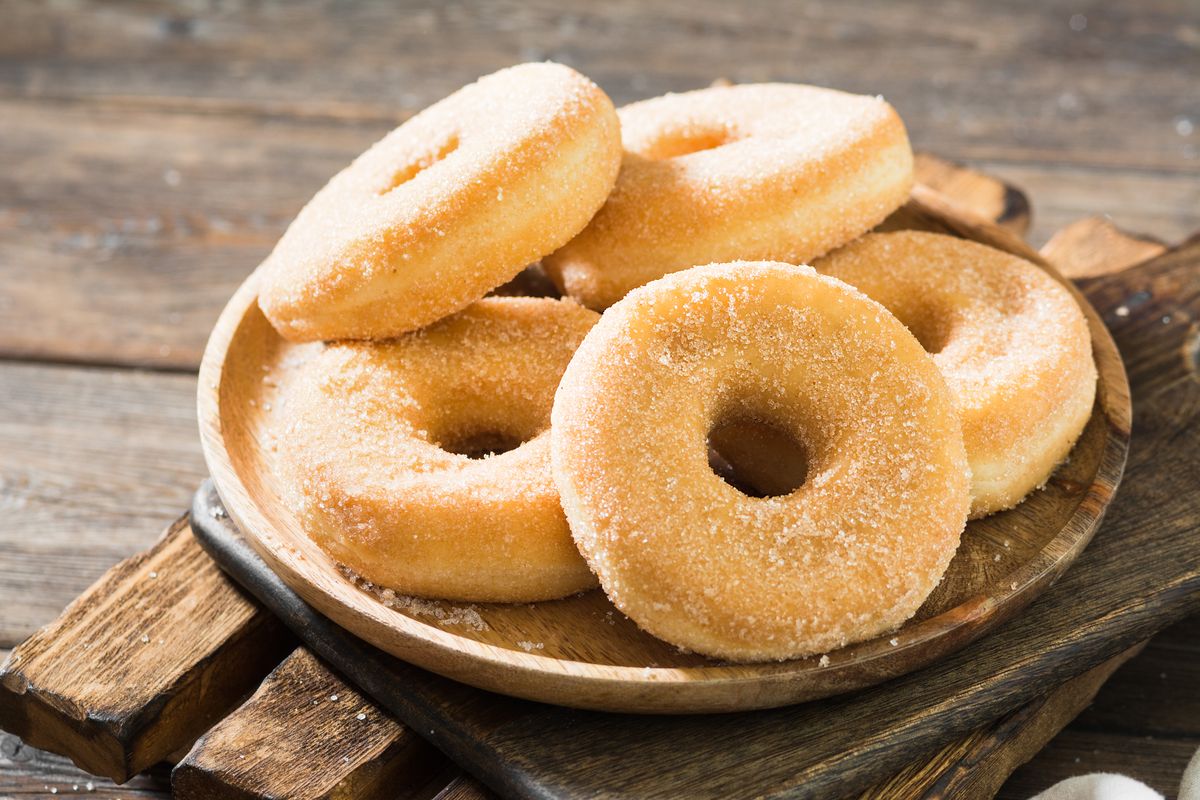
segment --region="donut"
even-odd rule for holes
[[[596,85],[570,68],[551,62],[511,67],[480,79],[414,116],[370,148],[320,190],[301,211],[261,267],[260,308],[281,335],[293,341],[388,338],[419,328],[461,309],[515,276],[521,269],[565,243],[585,226],[613,187],[620,161],[619,123],[610,99]]]
[[[672,274],[633,291],[607,311],[578,348],[555,395],[551,426],[552,470],[575,541],[613,603],[647,632],[687,650],[735,661],[780,660],[828,651],[890,630],[911,616],[940,581],[959,543],[969,506],[969,480],[959,421],[945,381],[916,338],[880,305],[842,282],[790,264],[741,262],[700,267]],[[806,474],[800,486],[781,496],[751,497],[724,481],[710,469],[706,441],[713,429],[738,418],[756,420],[784,430],[805,448]]]
[[[1067,289],[1045,271],[1023,259],[979,243],[928,232],[902,231],[868,235],[814,263],[817,270],[851,284],[889,309],[918,337],[945,377],[961,415],[964,441],[972,473],[972,519],[1014,506],[1044,482],[1068,454],[1092,414],[1097,378],[1086,319]]]
[[[890,105],[880,99],[802,85],[760,84],[711,88],[647,100],[623,107],[619,113],[625,153],[617,183],[606,203],[583,232],[542,262],[560,290],[592,308],[603,310],[634,288],[670,272],[701,264],[742,259],[764,259],[803,264],[871,229],[906,200],[913,182],[913,157],[903,123]]]
[[[275,464],[284,497],[310,538],[338,562],[373,583],[411,596],[474,602],[529,602],[562,597],[595,586],[595,579],[573,544],[550,471],[549,417],[556,388],[570,357],[598,316],[572,301],[541,298],[487,298],[425,329],[388,341],[334,343],[306,361],[280,390],[286,412]]]

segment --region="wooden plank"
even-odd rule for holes
[[[413,732],[395,721],[390,714],[338,677],[307,650],[301,647],[279,665],[246,703],[207,732],[172,772],[172,787],[178,800],[262,797],[284,797],[300,800],[323,798],[372,798],[397,795],[397,789],[411,794],[441,777],[450,766],[448,760]]]
[[[1170,798],[1177,792],[1182,774],[1200,741],[1200,629],[1200,614],[1183,621],[1154,637],[1140,655],[1119,669],[1097,696],[1094,703],[1032,759],[1016,770],[997,796],[1001,800],[1024,800],[1062,779],[1094,771],[1116,771],[1136,777]]]
[[[1019,768],[997,795],[998,800],[1025,800],[1060,779],[1092,771],[1115,768],[1116,764],[1170,797],[1200,735],[1200,695],[1190,689],[1200,684],[1200,616],[1195,616],[1157,635],[1143,652],[1118,670],[1099,692],[1092,706],[1025,766]],[[121,787],[75,769],[66,758],[34,750],[12,735],[0,733],[0,796],[27,796],[57,788],[61,796],[76,787],[83,793],[91,782],[97,797],[168,797],[165,774],[144,775]],[[438,800],[474,800],[485,790],[468,777],[447,780],[447,788],[437,795]],[[456,786],[474,783],[473,794],[454,794]],[[8,654],[0,650],[0,662]]]
[[[1126,234],[1105,218],[1089,217],[1077,221],[1058,231],[1041,249],[1041,254],[1056,265],[1064,275],[1075,280],[1096,277],[1117,272],[1160,255],[1167,250],[1166,245],[1152,238]]]
[[[185,517],[174,522],[155,546],[114,566],[56,620],[19,645],[0,669],[0,727],[21,737],[30,746],[69,755],[81,769],[121,782],[188,746],[215,721],[232,709],[284,655],[292,640],[281,625],[227,580],[196,544]]]
[[[6,286],[0,298],[0,352],[11,357],[194,369],[216,316],[235,288],[270,249],[297,210],[334,173],[391,125],[377,123],[362,130],[338,121],[280,125],[254,117],[148,112],[120,103],[96,107],[78,103],[38,104],[0,100],[0,116],[6,120],[0,158],[11,166],[0,173],[0,271]]]
[[[1073,7],[1027,0],[1005,5],[970,3],[945,7],[933,16],[919,3],[872,4],[864,0],[800,7],[780,1],[735,8],[717,0],[662,4],[496,3],[470,7],[395,8],[370,4],[239,2],[177,10],[152,4],[114,6],[94,0],[65,7],[28,4],[15,7],[0,43],[0,87],[10,96],[47,97],[125,94],[148,98],[219,98],[246,103],[285,103],[304,108],[372,106],[413,111],[474,77],[515,61],[556,58],[577,66],[593,76],[619,101],[704,85],[719,75],[740,82],[773,79],[827,83],[851,90],[883,94],[897,103],[923,145],[957,157],[1062,160],[1196,171],[1183,157],[1188,140],[1176,128],[1176,116],[1196,113],[1189,77],[1200,70],[1200,58],[1194,45],[1195,10],[1186,0],[1154,0],[1134,6],[1092,3]]]
[[[1024,235],[1031,223],[1031,210],[1028,198],[1013,186],[995,178],[927,153],[916,153],[915,170],[918,180],[973,213],[989,219],[1019,235]]]
[[[1055,688],[1047,694],[967,736],[948,744],[928,759],[914,763],[888,780],[877,784],[861,795],[860,800],[893,800],[897,798],[947,799],[967,797],[993,797],[1016,767],[1028,760],[1087,705],[1114,671],[1141,651],[1144,645],[1138,645]]]
[[[171,796],[166,775],[160,771],[150,774],[139,775],[123,785],[118,785],[110,780],[90,775],[78,769],[65,757],[38,750],[22,742],[17,736],[0,731],[0,798],[37,798],[41,800],[78,794],[99,800],[168,800]]]
[[[1200,688],[1200,616],[1194,616],[1170,628],[1151,643],[1140,657],[1121,670],[1103,696],[1103,701],[1095,704],[1082,714],[1073,727],[1079,730],[1116,732],[1126,730],[1142,736],[1200,738],[1200,691],[1192,691]]]
[[[199,450],[194,412],[195,378],[190,376],[0,362],[0,507],[4,519],[0,533],[0,646],[12,647],[49,621],[115,562],[147,546],[187,503],[195,486],[206,473]]]

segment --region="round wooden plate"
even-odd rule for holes
[[[945,579],[912,620],[893,633],[818,657],[766,664],[728,664],[685,653],[644,633],[613,607],[599,590],[562,600],[535,604],[466,606],[439,602],[384,602],[377,590],[354,583],[305,535],[281,499],[271,466],[272,448],[286,447],[286,436],[275,437],[274,415],[286,415],[275,396],[293,365],[315,346],[290,344],[277,335],[258,309],[253,275],[232,298],[215,327],[202,362],[198,397],[201,434],[207,463],[226,507],[256,550],[290,587],[317,609],[359,637],[407,661],[474,686],[529,699],[599,710],[662,713],[718,712],[780,706],[865,687],[924,666],[961,647],[1018,612],[1053,582],[1085,547],[1097,527],[1119,481],[1127,452],[1131,409],[1126,375],[1113,341],[1092,308],[1076,293],[1089,319],[1100,380],[1093,416],[1069,459],[1045,485],[1014,510],[969,523]],[[1056,272],[1021,240],[952,206],[935,193],[918,186],[911,201],[884,224],[888,228],[916,228],[947,232],[1006,249]]]

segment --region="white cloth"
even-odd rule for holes
[[[1063,780],[1030,800],[1164,800],[1163,796],[1139,781],[1121,775],[1105,773],[1096,773]],[[1196,751],[1184,772],[1177,800],[1200,800],[1200,750]]]
[[[1033,800],[1165,800],[1161,794],[1151,789],[1141,782],[1122,775],[1103,773],[1095,773],[1068,779],[1058,783],[1036,796]]]

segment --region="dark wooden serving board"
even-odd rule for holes
[[[930,668],[855,695],[771,711],[689,718],[665,718],[578,711],[492,695],[402,664],[357,641],[307,609],[238,537],[229,520],[207,514],[217,499],[202,496],[193,512],[193,523],[218,562],[280,617],[314,650],[419,732],[498,791],[523,797],[742,796],[830,797],[864,789],[931,751],[1111,658],[1200,607],[1200,546],[1196,494],[1200,465],[1200,375],[1200,241],[1196,241],[1133,269],[1086,281],[1087,294],[1117,337],[1131,377],[1137,428],[1126,483],[1102,531],[1068,574],[1024,615],[995,634]]]

